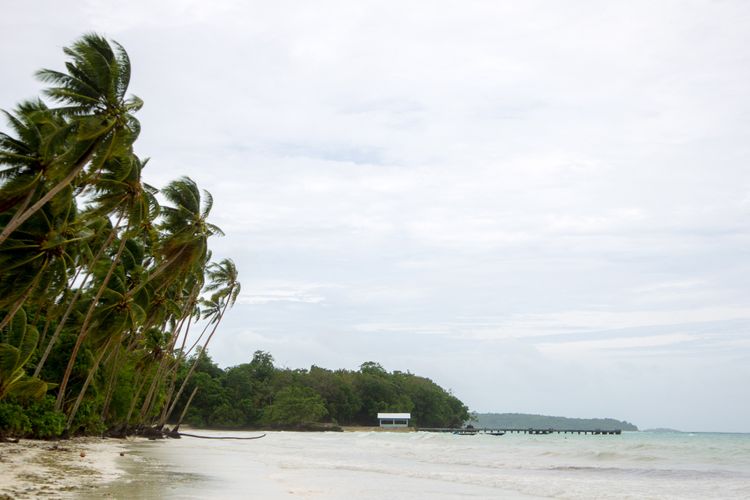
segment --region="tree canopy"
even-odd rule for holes
[[[131,71],[130,59],[123,46],[91,32],[62,50],[67,58],[63,70],[42,69],[36,75],[46,86],[42,98],[21,102],[11,111],[3,111],[9,128],[0,134],[0,432],[45,436],[119,428],[124,429],[163,424],[171,416],[188,376],[177,385],[177,373],[196,346],[185,345],[192,326],[201,318],[211,329],[200,348],[205,349],[240,290],[237,268],[229,258],[212,263],[208,240],[224,233],[209,221],[213,197],[186,176],[168,183],[161,191],[164,204],[157,201],[158,189],[143,182],[142,175],[148,163],[134,152],[141,125],[134,115],[144,103],[128,93]]]
[[[363,363],[359,370],[331,370],[312,365],[309,369],[274,368],[272,354],[257,350],[249,362],[221,370],[205,352],[197,355],[198,367],[187,388],[186,395],[195,387],[199,389],[187,415],[186,422],[199,427],[249,428],[258,427],[291,427],[320,422],[356,426],[377,425],[377,412],[411,412],[413,425],[425,427],[459,427],[469,419],[468,409],[460,400],[427,378],[398,371],[388,372],[377,363],[369,362]]]

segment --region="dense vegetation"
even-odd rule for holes
[[[526,429],[530,428],[541,429],[596,430],[613,430],[638,431],[637,427],[629,422],[606,418],[598,418],[586,419],[512,413],[499,414],[495,413],[487,413],[483,414],[475,414],[473,426],[477,427]]]
[[[131,62],[122,46],[90,33],[63,50],[67,57],[64,71],[42,69],[36,76],[47,85],[42,99],[21,102],[11,112],[3,112],[10,128],[0,135],[0,434],[54,436],[65,432],[98,432],[110,427],[129,428],[163,424],[177,408],[173,403],[184,390],[176,376],[195,346],[186,342],[191,328],[200,318],[207,323],[204,350],[240,289],[235,266],[230,259],[211,264],[208,240],[222,231],[207,221],[213,198],[188,177],[175,180],[161,190],[162,205],[157,200],[158,190],[142,181],[141,175],[148,162],[133,151],[141,127],[134,115],[143,104],[139,98],[127,95]]]
[[[157,429],[184,416],[195,425],[230,427],[266,425],[291,426],[320,421],[347,424],[372,424],[378,410],[411,411],[419,425],[458,425],[469,416],[462,403],[427,379],[404,373],[387,373],[375,363],[367,363],[358,371],[276,370],[269,355],[258,352],[249,363],[221,371],[205,353],[228,308],[232,306],[240,292],[237,270],[230,259],[212,263],[208,239],[223,232],[207,221],[212,207],[212,196],[186,177],[171,182],[160,191],[141,180],[148,162],[133,151],[141,127],[134,115],[144,103],[128,93],[131,61],[122,46],[90,33],[63,50],[67,57],[64,71],[42,69],[36,76],[47,85],[42,98],[23,102],[4,114],[10,128],[0,134],[0,435],[51,437],[64,434],[109,432],[115,434]],[[200,336],[189,333],[202,321]]]
[[[251,427],[297,427],[320,422],[329,422],[341,425],[376,425],[378,411],[411,412],[413,425],[429,427],[458,427],[469,418],[468,410],[462,402],[429,379],[397,371],[390,373],[374,362],[363,363],[358,371],[340,370],[333,371],[314,366],[309,369],[281,369],[274,367],[271,355],[258,350],[250,362],[222,370],[215,365],[207,355],[201,353],[197,370],[188,384],[186,393],[199,388],[184,421],[195,426],[234,428]],[[184,394],[178,406],[183,407],[186,402]]]

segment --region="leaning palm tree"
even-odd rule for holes
[[[0,171],[0,213],[10,217],[5,224],[14,223],[26,209],[38,193],[45,180],[55,173],[51,171],[55,163],[55,159],[64,153],[64,147],[69,137],[72,127],[61,115],[50,110],[44,102],[38,100],[22,102],[13,113],[3,111],[9,125],[16,137],[0,132],[0,163],[6,167]]]
[[[154,198],[155,190],[141,182],[141,172],[145,164],[132,154],[124,158],[118,158],[109,162],[109,169],[104,172],[103,178],[95,188],[98,195],[94,200],[107,211],[118,216],[118,221],[127,218],[127,227],[120,236],[120,243],[86,313],[58,390],[56,409],[62,408],[68,382],[79,351],[90,330],[96,308],[119,262],[132,231],[136,235],[156,212],[154,207],[158,207]],[[112,233],[117,234],[117,225]],[[129,301],[133,295],[128,295]]]
[[[32,206],[17,212],[0,233],[0,245],[26,220],[40,209],[66,187],[74,183],[89,165],[92,172],[97,171],[108,158],[127,154],[131,149],[140,129],[138,122],[131,114],[141,108],[143,102],[135,96],[126,97],[130,76],[130,61],[126,52],[119,44],[113,42],[114,47],[104,38],[96,34],[87,34],[63,51],[71,58],[66,65],[67,72],[45,69],[37,73],[38,79],[53,85],[45,90],[45,94],[63,106],[55,109],[56,113],[69,119],[75,135],[69,142],[65,153],[55,158],[49,171],[54,174],[44,179],[46,191]]]
[[[169,269],[168,279],[159,278],[162,283],[168,283],[173,279],[191,271],[195,266],[204,262],[208,252],[208,237],[215,235],[224,236],[219,226],[206,222],[214,202],[210,193],[204,189],[202,198],[197,184],[187,176],[172,182],[160,192],[173,204],[162,207],[162,222],[160,226],[163,237],[159,250],[162,260],[150,275],[149,280],[155,279]]]
[[[32,217],[8,240],[0,246],[0,269],[4,270],[0,276],[0,308],[8,307],[8,311],[0,321],[0,328],[4,327],[25,302],[32,299],[35,294],[46,302],[54,302],[54,297],[62,293],[62,289],[67,287],[68,279],[75,265],[78,248],[81,241],[91,237],[92,233],[78,223],[75,203],[70,193],[61,192],[59,196]]]
[[[209,265],[207,273],[210,283],[206,286],[205,290],[213,293],[210,298],[204,304],[204,318],[214,325],[200,352],[205,352],[228,308],[234,305],[241,290],[241,285],[238,279],[238,271],[232,259],[224,259],[220,262]],[[160,423],[162,425],[168,420],[175,408],[176,404],[195,370],[200,359],[198,354],[193,362],[170,406],[169,410],[163,416]]]

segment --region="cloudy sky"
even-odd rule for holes
[[[222,367],[247,362],[258,348],[272,353],[280,367],[353,368],[370,359],[390,370],[413,371],[449,388],[473,410],[623,418],[643,427],[667,426],[690,430],[750,431],[750,3],[743,1],[440,1],[252,2],[237,0],[73,1],[5,1],[0,24],[1,109],[38,94],[35,69],[63,67],[62,48],[87,31],[98,31],[124,44],[134,64],[131,91],[144,99],[137,153],[151,158],[145,178],[157,187],[186,174],[215,196],[213,219],[228,235],[212,242],[216,258],[233,257],[240,269],[244,292],[210,351]]]

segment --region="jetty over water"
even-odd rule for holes
[[[503,435],[507,433],[514,434],[512,433],[539,435],[554,434],[581,434],[604,435],[621,435],[622,429],[611,430],[589,429],[590,430],[572,429],[554,429],[550,428],[546,429],[527,428],[523,429],[517,428],[424,428],[419,427],[416,431],[450,433],[464,435],[484,434],[493,435]]]

